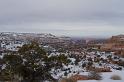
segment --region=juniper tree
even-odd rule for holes
[[[62,67],[62,64],[68,64],[69,62],[69,61],[65,55],[64,54],[59,56],[54,56],[48,57],[45,51],[40,47],[38,43],[34,42],[33,42],[29,44],[27,44],[22,46],[17,53],[8,54],[4,56],[4,58],[6,66],[5,70],[8,71],[10,71],[11,76],[14,76],[12,75],[16,74],[20,76],[24,78],[22,79],[27,82],[36,82],[48,80],[50,81],[54,80],[53,77],[52,77],[50,72],[52,68],[54,68],[58,69]]]

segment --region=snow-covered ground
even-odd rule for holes
[[[112,72],[110,72],[102,73],[103,80],[104,79],[106,79],[107,80],[111,78],[111,76],[116,75],[120,76],[123,81],[124,81],[124,70],[121,71],[117,70],[112,70]]]
[[[120,80],[85,80],[81,81],[77,81],[80,82],[124,82],[124,81]]]
[[[117,70],[112,70],[112,72],[107,72],[101,73],[102,79],[103,80],[87,80],[77,81],[80,82],[110,82],[108,81],[113,82],[124,82],[124,70],[121,71]],[[114,75],[117,75],[121,77],[121,80],[113,80],[110,78]],[[87,73],[79,73],[82,75],[87,75],[89,73],[85,72]]]

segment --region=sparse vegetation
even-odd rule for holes
[[[123,71],[124,62],[122,57],[114,55],[112,52],[102,52],[96,49],[94,51],[91,47],[91,51],[88,51],[88,48],[79,48],[79,47],[75,45],[71,45],[71,47],[66,45],[66,47],[62,46],[62,45],[56,44],[57,47],[59,45],[59,47],[55,48],[55,47],[48,44],[40,44],[36,42],[28,43],[30,44],[25,44],[16,51],[12,52],[13,51],[7,51],[0,60],[0,81],[2,78],[2,81],[6,80],[11,81],[15,81],[17,78],[17,82],[20,81],[32,82],[49,81],[57,81],[62,78],[63,78],[65,79],[62,80],[62,82],[75,82],[79,80],[102,80],[102,77],[100,73],[108,72],[109,73],[113,72],[118,71],[118,72],[120,76],[121,71]],[[121,79],[119,76],[112,76],[111,79],[116,80]],[[70,78],[66,78],[63,77],[68,77],[71,76]],[[86,75],[88,71],[89,75]],[[62,49],[61,50],[61,51],[58,50]],[[68,47],[70,48],[66,48],[67,47]],[[104,79],[104,74],[103,77]]]

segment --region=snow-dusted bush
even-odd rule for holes
[[[91,80],[102,80],[102,78],[101,74],[95,71],[91,71],[88,75],[88,78]]]

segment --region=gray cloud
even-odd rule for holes
[[[124,5],[123,7],[124,1],[120,0],[0,0],[0,29],[1,31],[5,31],[32,32],[50,32],[56,34],[62,35],[65,34],[78,36],[89,35],[104,35],[104,33],[105,31],[110,32],[105,35],[119,34],[124,32],[124,22],[123,24],[124,18]],[[88,31],[87,32],[83,32],[86,31]]]

